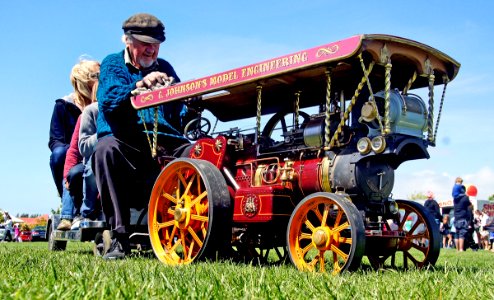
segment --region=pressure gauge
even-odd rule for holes
[[[383,152],[385,150],[386,146],[386,142],[384,137],[382,136],[377,136],[372,139],[371,146],[373,151],[378,154]]]
[[[371,140],[367,137],[366,137],[359,139],[359,141],[357,143],[357,150],[363,155],[364,155],[370,152],[371,148]]]

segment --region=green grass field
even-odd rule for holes
[[[50,252],[46,242],[34,243],[0,243],[0,299],[269,299],[483,299],[494,299],[494,253],[485,251],[457,253],[453,250],[443,249],[435,268],[424,270],[412,270],[406,271],[386,270],[374,271],[369,267],[365,258],[362,267],[359,271],[333,276],[329,274],[307,273],[300,272],[290,264],[274,267],[264,267],[228,262],[200,262],[180,267],[168,267],[159,262],[152,254],[119,261],[104,261],[100,258],[93,256],[91,243],[69,242],[65,252]]]

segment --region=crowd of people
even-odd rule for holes
[[[442,238],[442,247],[456,249],[459,253],[469,248],[476,250],[480,249],[489,250],[494,252],[494,231],[489,229],[494,226],[494,218],[490,217],[485,209],[481,210],[477,209],[474,210],[469,194],[463,184],[462,178],[458,177],[455,181],[452,191],[453,202],[454,206],[453,211],[453,215],[446,214],[441,217],[439,207],[435,201],[435,205],[427,202],[431,199],[427,199],[424,205],[434,217],[439,224],[439,228]]]
[[[21,225],[18,223],[14,223],[13,220],[8,211],[3,211],[3,221],[0,225],[0,226],[4,231],[0,239],[0,242],[5,242],[9,241],[16,242],[21,242],[23,241],[21,237]]]
[[[90,60],[81,61],[73,67],[70,78],[74,90],[69,96],[56,100],[51,122],[49,145],[51,151],[50,164],[54,181],[62,201],[61,218],[57,230],[69,230],[79,228],[81,220],[104,220],[111,229],[111,243],[105,245],[102,258],[109,259],[122,258],[130,253],[129,238],[130,208],[141,209],[146,207],[154,181],[160,170],[157,155],[176,155],[176,150],[189,141],[182,136],[183,129],[190,115],[185,105],[178,101],[138,111],[132,108],[130,97],[135,89],[151,89],[157,85],[164,85],[171,81],[180,82],[179,78],[171,64],[158,56],[161,44],[165,41],[165,27],[159,19],[150,14],[140,13],[124,20],[122,41],[126,45],[122,51],[107,56],[101,63]]]

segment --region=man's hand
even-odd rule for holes
[[[167,86],[171,84],[173,82],[174,78],[170,76],[170,77],[165,73],[156,71],[152,72],[145,76],[142,80],[137,82],[136,85],[137,88],[147,88],[149,89],[156,86],[157,85]]]

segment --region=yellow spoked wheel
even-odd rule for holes
[[[174,265],[189,264],[195,260],[222,256],[231,239],[231,229],[229,225],[232,218],[230,211],[230,198],[227,185],[221,173],[214,165],[207,161],[184,158],[179,158],[168,164],[162,171],[157,179],[153,188],[149,205],[148,222],[151,244],[155,254],[159,260],[168,265]]]
[[[396,200],[399,210],[399,214],[395,223],[397,230],[404,233],[404,237],[399,240],[396,251],[383,255],[367,255],[369,261],[374,268],[387,268],[385,267],[410,269],[412,267],[421,268],[435,264],[438,258],[440,250],[440,239],[439,226],[422,205],[411,201],[401,200]]]
[[[299,270],[339,273],[346,270],[353,270],[359,267],[365,248],[365,230],[363,221],[356,207],[344,197],[334,194],[321,192],[309,195],[299,203],[292,214],[288,225],[287,234],[288,251],[291,261]]]

